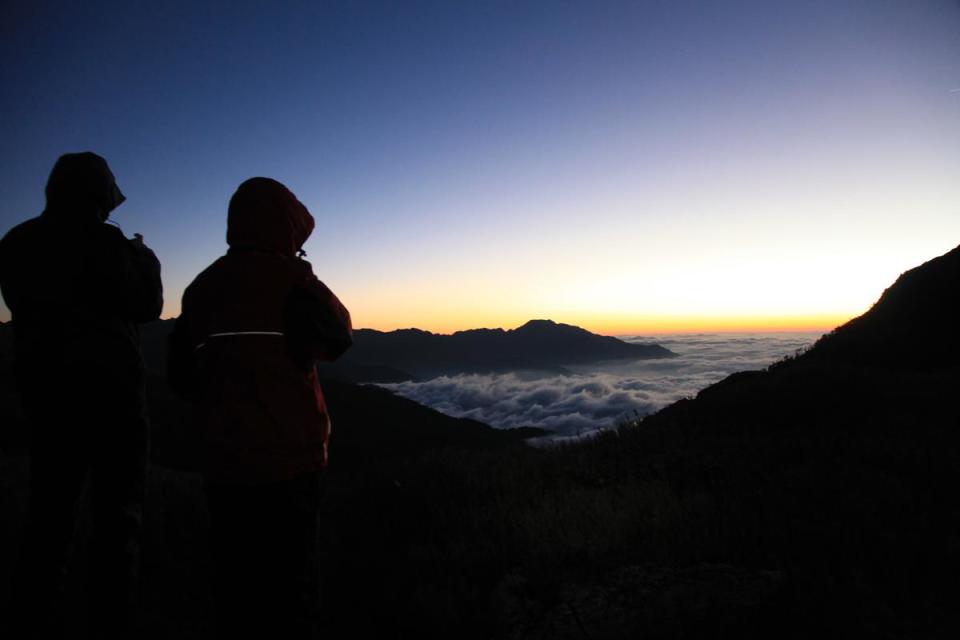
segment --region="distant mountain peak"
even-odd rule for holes
[[[676,355],[659,345],[628,343],[613,337],[597,335],[578,327],[545,319],[533,319],[514,329],[471,329],[448,334],[434,334],[414,329],[386,332],[360,330],[354,331],[354,347],[344,356],[345,362],[392,368],[419,378],[447,374],[518,370],[558,370],[567,365],[594,363],[605,360],[633,360],[671,357]]]
[[[513,331],[526,333],[531,332],[543,332],[562,333],[573,332],[587,334],[591,333],[584,329],[573,325],[556,322],[548,319],[531,319]]]
[[[545,327],[549,327],[558,326],[559,323],[549,319],[532,319],[517,328],[519,329]]]

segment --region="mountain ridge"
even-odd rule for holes
[[[807,357],[864,365],[906,369],[913,371],[934,371],[960,364],[960,317],[960,250],[960,246],[902,273],[881,295],[868,311],[823,336],[809,351]],[[937,340],[936,349],[924,346],[934,336]]]
[[[782,571],[792,587],[772,619],[783,621],[774,635],[785,637],[863,636],[881,634],[887,626],[901,629],[891,637],[953,637],[942,630],[958,627],[952,604],[958,593],[955,577],[960,568],[956,532],[960,527],[955,488],[960,480],[955,452],[960,448],[960,404],[954,400],[960,384],[960,353],[955,325],[960,305],[960,247],[903,273],[865,313],[836,328],[803,353],[786,358],[765,369],[734,374],[621,430],[605,447],[608,456],[635,451],[640,471],[688,496],[691,510],[704,503],[701,520],[722,518],[726,528],[692,550],[707,557],[706,549],[722,547],[724,561],[741,566],[760,566]]]
[[[529,321],[514,329],[482,328],[457,331],[450,334],[439,334],[411,328],[386,332],[370,329],[354,330],[354,345],[341,360],[344,365],[363,364],[367,366],[379,366],[407,372],[418,378],[449,374],[490,372],[510,370],[546,370],[557,371],[568,365],[586,364],[608,360],[667,358],[677,355],[660,345],[628,343],[615,337],[597,335],[576,326],[541,319]]]

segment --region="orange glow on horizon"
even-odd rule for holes
[[[796,317],[691,317],[687,316],[634,318],[562,317],[533,317],[520,320],[506,319],[496,322],[485,322],[479,321],[469,324],[449,322],[395,323],[354,322],[356,327],[387,331],[414,328],[441,334],[450,334],[458,331],[481,328],[515,329],[531,319],[546,319],[583,328],[596,334],[618,336],[690,333],[786,332],[827,332],[841,325],[853,317],[849,315],[824,314]]]
[[[471,318],[467,314],[437,313],[418,318],[397,316],[389,319],[373,319],[361,309],[353,309],[354,327],[388,332],[393,330],[414,328],[439,334],[448,334],[469,329],[490,328],[514,329],[533,319],[546,319],[583,328],[596,334],[618,336],[694,333],[781,332],[828,332],[860,314],[814,314],[798,316],[725,316],[720,317],[679,315],[671,316],[591,316],[575,314],[534,314],[527,317],[514,315],[483,319]],[[180,310],[170,303],[163,315],[164,319],[175,318]]]

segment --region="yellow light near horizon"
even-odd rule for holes
[[[740,246],[716,241],[702,234],[677,234],[618,246],[612,236],[595,237],[593,243],[556,240],[477,257],[467,254],[405,265],[403,269],[388,273],[349,272],[331,274],[330,283],[351,312],[355,327],[385,330],[416,328],[440,333],[479,328],[514,328],[532,319],[548,319],[581,327],[606,336],[702,332],[828,331],[867,311],[899,274],[939,254],[925,243],[902,242],[840,248],[816,241],[814,233],[802,243],[778,241],[772,236]]]
[[[570,321],[597,334],[618,336],[671,334],[678,333],[727,333],[750,332],[827,332],[849,320],[850,316],[826,314],[816,316],[720,317],[670,316],[639,318],[586,318]]]
[[[865,311],[882,291],[883,283],[864,284],[866,272],[888,285],[889,277],[875,264],[846,265],[843,260],[767,261],[738,257],[737,261],[696,261],[670,265],[658,269],[615,264],[599,259],[580,271],[525,268],[526,281],[511,280],[511,264],[477,274],[455,269],[427,280],[399,282],[387,288],[371,287],[346,293],[341,296],[352,312],[355,326],[387,330],[413,327],[440,333],[477,328],[514,328],[531,319],[548,319],[575,325],[606,335],[683,332],[740,331],[826,331]]]
[[[481,318],[471,312],[463,313],[437,311],[431,314],[398,316],[389,314],[380,317],[362,307],[356,307],[354,316],[357,320],[354,326],[385,331],[414,328],[445,334],[468,329],[485,328],[513,329],[532,319],[547,319],[580,327],[598,334],[617,336],[678,333],[752,332],[826,332],[844,323],[856,314],[828,314],[785,316],[737,316],[578,314],[515,314],[488,314]]]

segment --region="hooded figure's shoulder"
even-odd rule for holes
[[[44,225],[43,216],[37,216],[19,223],[8,230],[0,239],[0,243],[5,246],[10,246],[11,243],[20,242],[41,230]]]
[[[3,246],[9,247],[25,245],[37,245],[41,247],[61,242],[78,243],[111,244],[126,241],[124,234],[118,227],[101,222],[85,223],[81,224],[42,214],[19,223],[9,230],[0,241]]]
[[[218,275],[223,273],[225,269],[229,267],[229,262],[226,256],[221,256],[212,263],[198,273],[184,290],[183,298],[186,300],[188,296],[195,293],[198,289],[202,289],[206,284],[217,279]]]
[[[3,258],[5,265],[8,260],[12,260],[18,255],[25,253],[42,250],[46,242],[45,238],[48,236],[45,222],[40,215],[22,222],[13,227],[0,238],[0,254]]]

